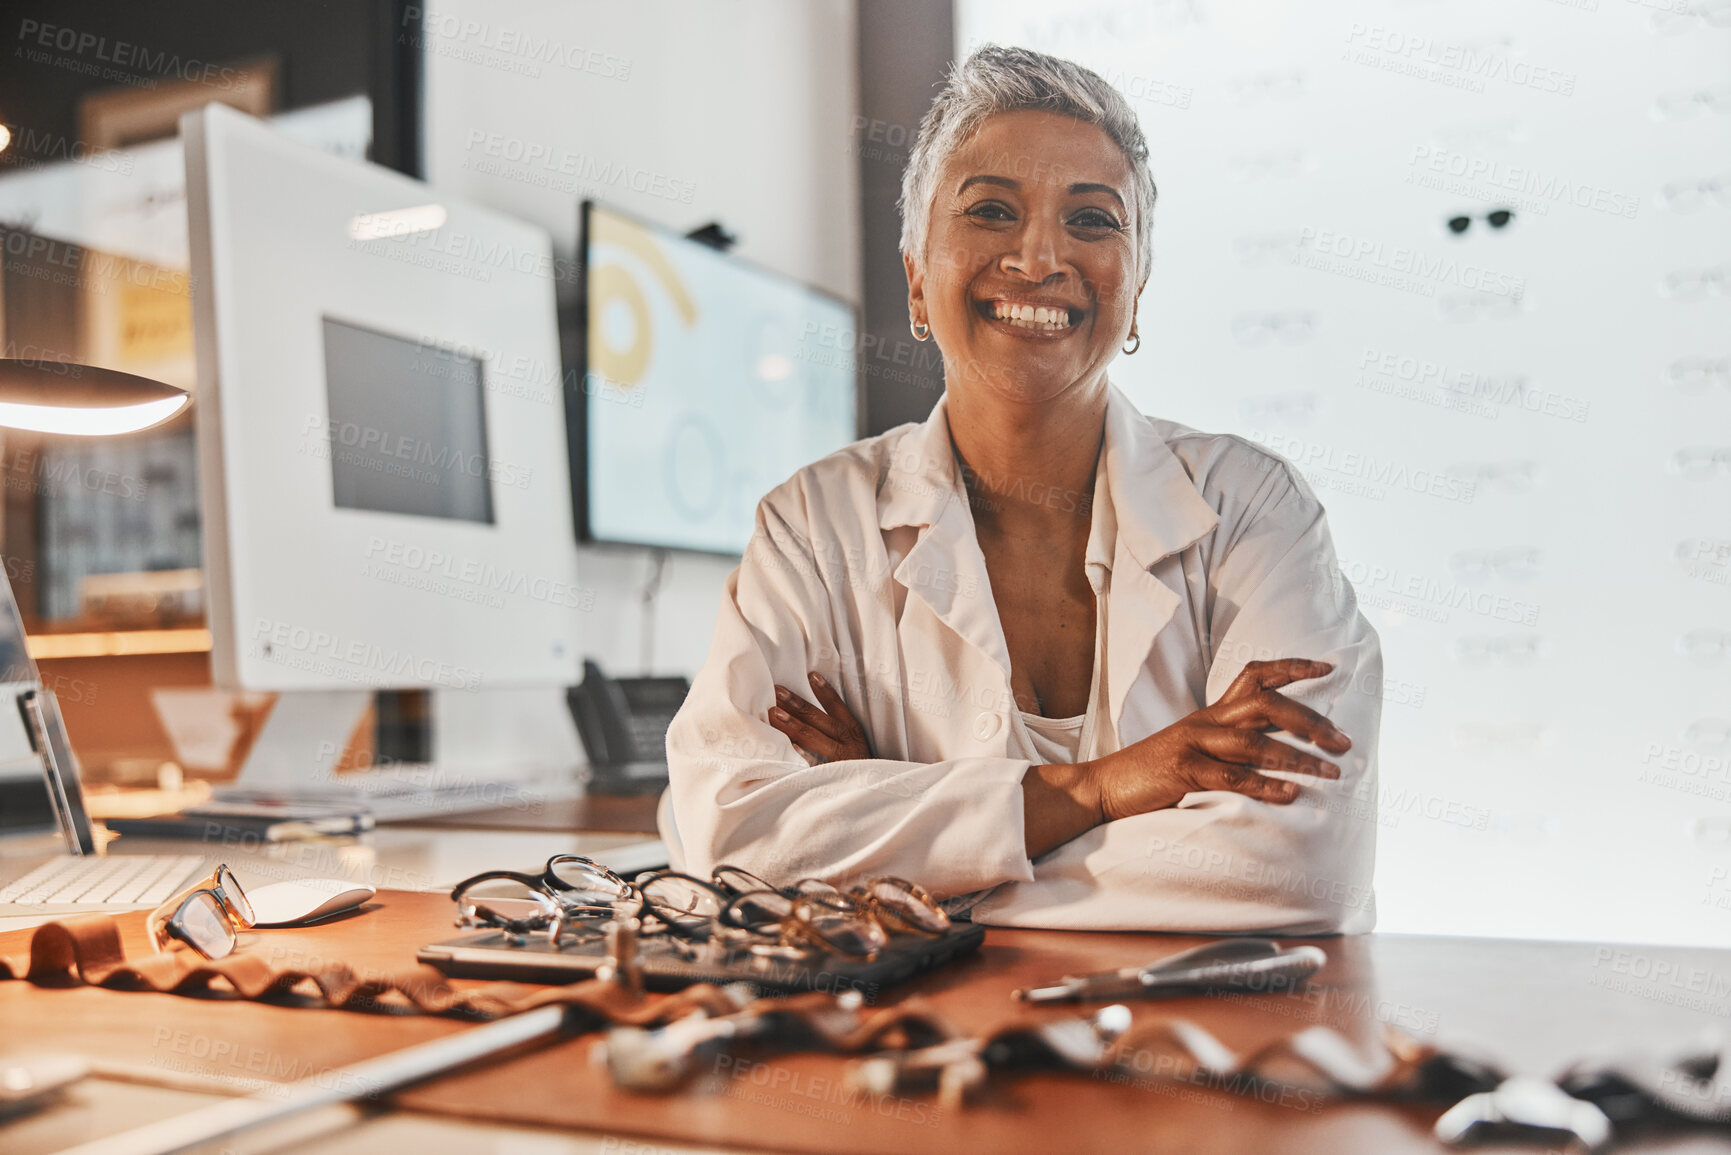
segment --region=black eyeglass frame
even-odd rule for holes
[[[1510,208],[1496,208],[1481,214],[1460,213],[1447,218],[1445,224],[1449,232],[1453,235],[1459,236],[1467,233],[1475,219],[1482,219],[1489,228],[1499,230],[1506,228],[1515,218],[1515,210]]]

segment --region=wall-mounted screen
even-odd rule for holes
[[[589,540],[732,554],[742,553],[753,530],[756,502],[801,467],[856,439],[855,314],[850,304],[702,244],[586,202],[582,221],[583,270],[578,342],[580,396],[567,397],[573,435],[575,494],[582,538]]]

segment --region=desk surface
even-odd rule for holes
[[[596,1037],[586,1035],[402,1092],[393,1105],[421,1114],[623,1136],[649,1150],[688,1143],[794,1151],[1200,1151],[1435,1152],[1428,1130],[1437,1110],[1346,1103],[1306,1111],[1184,1084],[1119,1085],[1056,1073],[1002,1080],[962,1111],[941,1112],[929,1098],[851,1101],[837,1090],[844,1059],[828,1055],[787,1056],[713,1070],[676,1097],[637,1096],[615,1090],[590,1062]],[[1731,951],[1397,936],[1318,940],[1330,962],[1305,993],[1224,1000],[1193,998],[1135,1005],[1136,1019],[1179,1014],[1204,1025],[1230,1046],[1244,1050],[1316,1022],[1363,1042],[1388,1023],[1425,1038],[1491,1055],[1512,1071],[1546,1075],[1587,1054],[1634,1049],[1674,1050],[1726,1020]],[[302,1077],[469,1027],[452,1021],[91,989],[51,990],[0,982],[0,1052],[44,1047],[81,1053],[146,1075],[195,1079],[240,1093],[266,1082]],[[885,994],[885,1001],[919,995],[963,1027],[986,1028],[1017,1013],[1008,991],[1064,972],[1141,962],[1200,941],[1178,936],[990,930],[979,956]],[[244,946],[283,966],[341,958],[359,972],[395,972],[412,964],[415,946],[451,934],[449,901],[437,895],[385,892],[366,914],[322,928],[252,932]],[[50,1150],[182,1107],[170,1091],[138,1100],[123,1110],[91,1111],[80,1090],[65,1107],[0,1128],[0,1146],[19,1155]],[[1618,1150],[1723,1151],[1724,1137],[1699,1132]],[[476,1149],[473,1130],[432,1130],[415,1142],[422,1151]],[[141,950],[142,915],[123,916],[129,951]],[[329,1150],[349,1149],[377,1120],[355,1130],[353,1120]],[[0,954],[22,954],[28,934],[0,935]]]

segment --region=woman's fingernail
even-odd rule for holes
[[[791,697],[791,692],[784,687],[777,685],[775,689],[776,698],[780,701],[788,701]]]
[[[787,712],[777,707],[771,709],[770,713],[772,718],[778,721],[787,722],[790,718]]]
[[[1331,777],[1338,778],[1340,773],[1340,769],[1338,765],[1332,762],[1323,762],[1322,766],[1325,772]]]
[[[817,686],[821,686],[825,685],[825,681],[821,675],[815,672],[811,672],[809,676],[812,683]]]

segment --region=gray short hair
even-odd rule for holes
[[[1131,169],[1136,210],[1136,237],[1140,278],[1146,276],[1152,262],[1152,217],[1157,191],[1149,163],[1149,150],[1137,117],[1122,94],[1098,74],[1071,61],[1026,49],[986,44],[953,71],[922,121],[903,179],[900,206],[902,214],[901,250],[921,264],[939,173],[945,161],[993,115],[1024,110],[1052,111],[1098,127],[1123,151]]]

